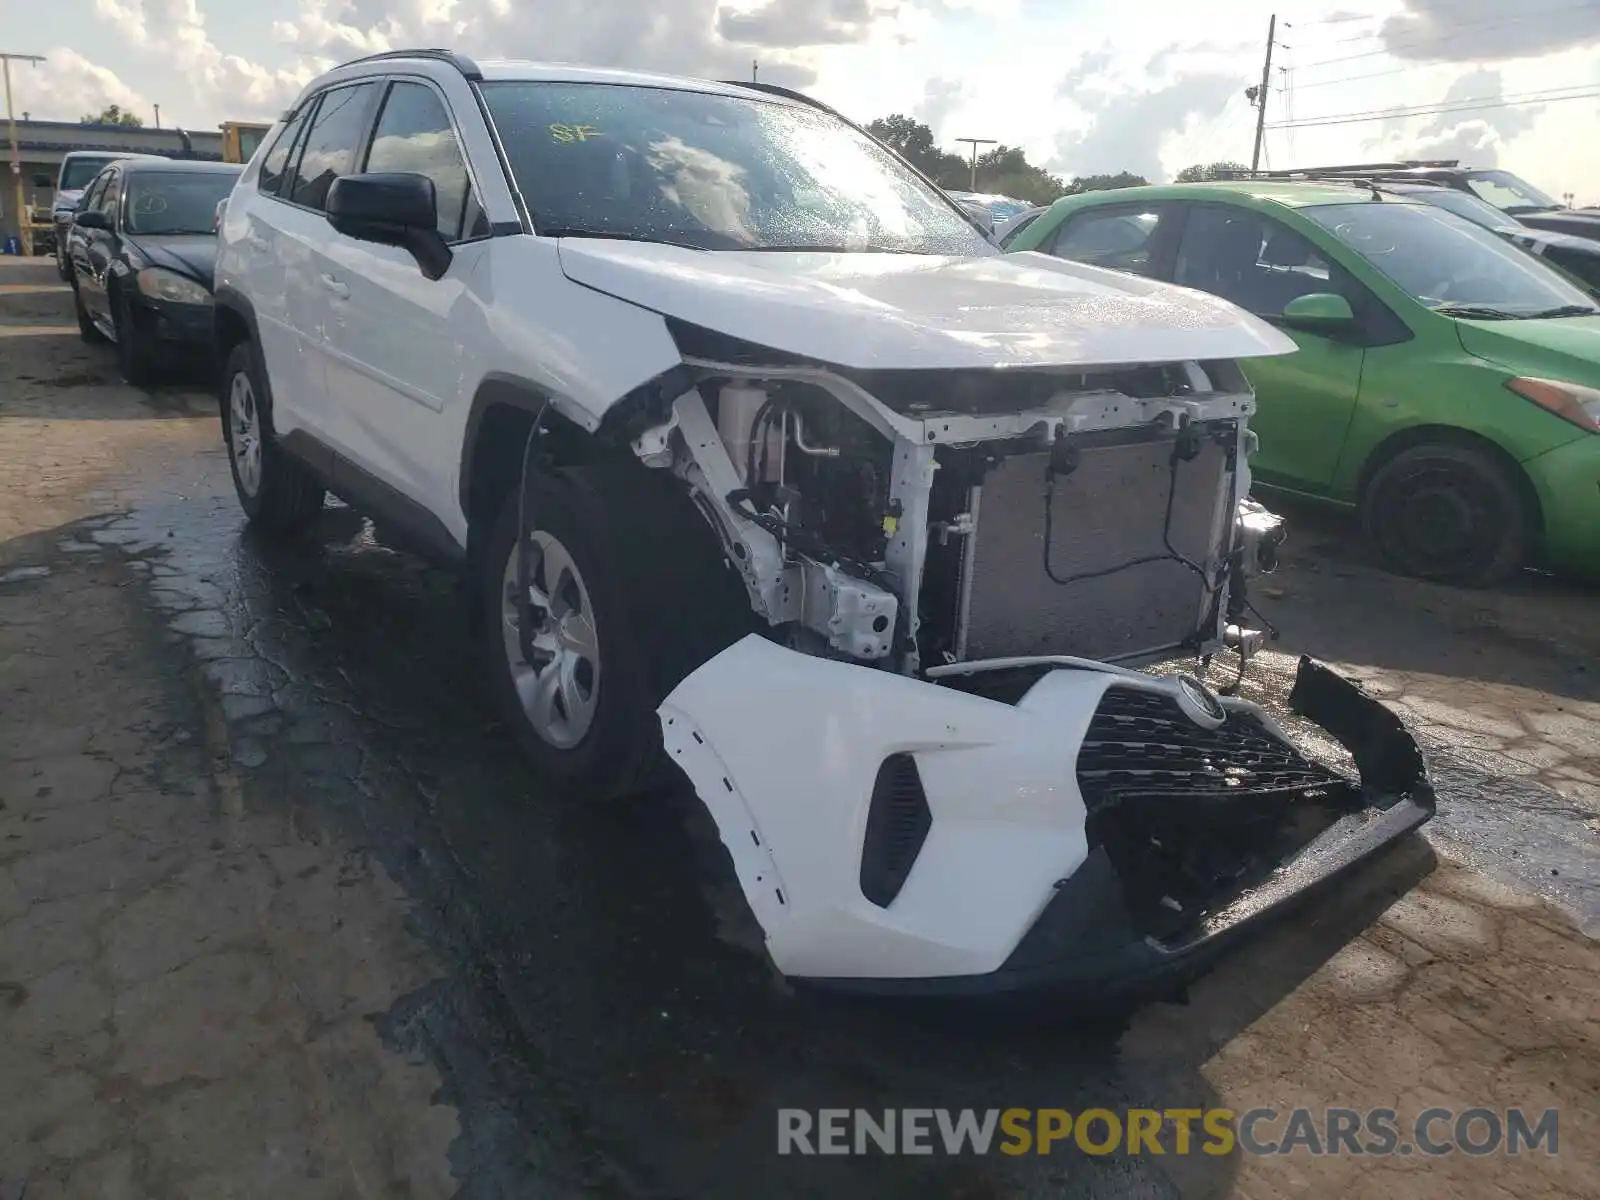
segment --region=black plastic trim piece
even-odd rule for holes
[[[901,891],[931,829],[932,817],[915,759],[910,753],[895,753],[881,762],[872,791],[864,835],[859,874],[860,889],[865,898],[881,908],[887,908]]]

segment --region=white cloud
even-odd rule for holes
[[[11,71],[15,106],[17,112],[27,112],[37,118],[75,120],[89,113],[98,113],[112,103],[152,120],[153,110],[149,100],[127,84],[115,72],[91,62],[72,49],[58,46],[46,52],[46,63],[27,70],[14,63]]]

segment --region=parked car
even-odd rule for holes
[[[1031,206],[1026,202],[1005,195],[955,191],[947,193],[967,211],[980,221],[984,228],[992,234],[997,234],[1001,223],[1027,210]]]
[[[58,272],[63,281],[70,282],[71,272],[66,252],[66,243],[73,216],[89,183],[110,163],[132,158],[154,158],[159,156],[100,151],[72,151],[64,154],[58,173],[51,214],[54,250]]]
[[[1564,275],[1450,211],[1389,192],[1337,183],[1249,181],[1131,189],[1065,198],[1015,240],[1013,251],[1037,251],[1194,287],[1219,295],[1289,331],[1299,353],[1245,364],[1258,396],[1256,475],[1259,481],[1357,509],[1375,545],[1396,569],[1427,578],[1470,584],[1492,584],[1526,563],[1542,561],[1594,576],[1600,570],[1600,307]]]
[[[1007,218],[996,225],[994,232],[994,241],[1003,248],[1016,238],[1024,228],[1039,216],[1048,211],[1048,206],[1036,206]]]
[[[1264,177],[1285,179],[1306,178],[1332,179],[1341,177],[1400,182],[1435,183],[1480,198],[1528,227],[1600,241],[1600,208],[1570,209],[1519,176],[1502,169],[1477,169],[1463,166],[1456,159],[1352,165],[1265,173]]]
[[[1387,192],[1406,196],[1444,208],[1491,231],[1560,268],[1592,292],[1600,292],[1600,241],[1534,228],[1472,194],[1439,184],[1386,181],[1379,185]]]
[[[1303,664],[1293,705],[1353,745],[1367,788],[1315,762],[1252,705],[1218,697],[1196,678],[1152,675],[1111,663],[1253,645],[1243,591],[1281,538],[1280,521],[1238,497],[1247,489],[1248,389],[1234,361],[1293,348],[1278,330],[1212,297],[1058,262],[1003,257],[944,194],[834,111],[789,90],[556,65],[475,62],[445,51],[397,51],[347,64],[309,83],[245,173],[223,212],[216,295],[223,429],[240,504],[255,527],[284,535],[308,524],[330,489],[468,581],[492,698],[551,792],[592,802],[647,787],[661,766],[687,776],[716,822],[773,960],[787,976],[884,992],[1007,990],[1044,983],[1095,990],[1193,968],[1254,920],[1428,819],[1433,803],[1417,748],[1394,716],[1323,666]]]
[[[114,341],[123,378],[136,386],[149,382],[157,368],[174,354],[209,354],[212,348],[212,295],[216,240],[214,217],[219,200],[229,193],[242,169],[232,164],[146,158],[113,162],[89,186],[69,232],[67,248],[77,319],[85,341]]]

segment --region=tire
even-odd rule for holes
[[[1433,442],[1406,448],[1376,470],[1362,495],[1361,512],[1365,532],[1387,565],[1401,573],[1433,581],[1471,587],[1486,587],[1505,581],[1523,566],[1532,540],[1533,516],[1523,488],[1511,469],[1487,451],[1461,443]]]
[[[482,563],[483,657],[490,697],[537,773],[563,793],[603,800],[638,794],[667,779],[656,706],[682,677],[747,631],[750,615],[747,603],[733,594],[719,552],[691,526],[687,536],[674,536],[680,519],[701,520],[683,495],[634,463],[596,463],[529,475],[532,510],[530,544],[540,547],[530,580],[550,605],[541,609],[540,653],[552,656],[538,665],[524,659],[514,617],[518,497],[514,486],[488,540]]]
[[[269,396],[251,343],[245,340],[231,349],[222,375],[221,414],[223,434],[238,499],[252,527],[274,534],[290,534],[300,531],[314,519],[323,507],[326,492],[321,482],[278,445],[271,425]]]
[[[82,340],[89,344],[103,344],[106,340],[105,336],[93,322],[84,305],[78,288],[75,281],[72,286],[75,313]]]
[[[153,356],[138,336],[130,307],[126,299],[118,292],[111,295],[111,306],[116,334],[116,345],[119,370],[125,382],[134,387],[146,387],[154,381],[156,373]]]

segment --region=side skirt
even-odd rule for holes
[[[279,446],[307,467],[331,492],[381,526],[389,543],[444,568],[458,569],[466,563],[466,551],[431,511],[355,464],[304,430],[294,430],[280,437]]]

